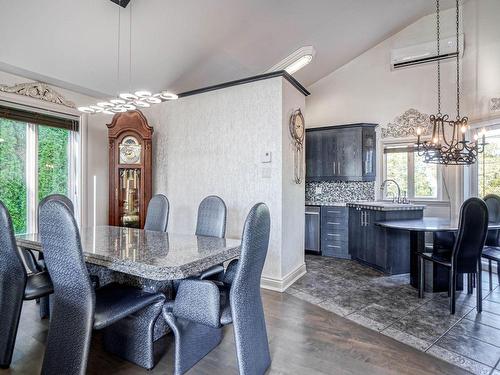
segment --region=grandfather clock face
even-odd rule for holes
[[[122,141],[119,146],[120,164],[140,164],[141,162],[142,146],[140,142],[136,138],[132,136],[126,136]]]

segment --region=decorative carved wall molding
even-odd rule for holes
[[[61,105],[72,108],[75,108],[75,104],[72,102],[64,98],[63,96],[48,85],[43,83],[37,82],[30,82],[26,83],[23,83],[12,86],[4,85],[0,85],[0,92],[12,93],[14,94],[21,95],[41,100]]]
[[[500,111],[500,97],[498,98],[491,98],[490,105],[490,109],[492,112],[496,111]]]
[[[415,109],[409,109],[400,116],[396,117],[393,122],[381,127],[381,132],[382,138],[397,138],[416,137],[416,128],[419,127],[422,129],[422,136],[431,135],[432,133],[432,126],[429,119],[429,115],[422,113]]]

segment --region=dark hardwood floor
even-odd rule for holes
[[[269,374],[411,374],[466,374],[467,372],[450,364],[341,317],[314,305],[290,295],[267,291],[263,291],[266,318],[273,362]],[[9,370],[0,371],[0,374],[38,374],[40,370],[48,326],[48,322],[39,320],[36,306],[33,301],[24,304],[13,362]],[[148,372],[105,352],[101,349],[100,334],[95,333],[93,340],[88,369],[88,374],[171,374],[173,367],[172,360],[173,356],[172,347],[153,371]],[[232,331],[230,327],[225,331],[224,340],[219,346],[192,369],[188,374],[237,374],[237,365]]]

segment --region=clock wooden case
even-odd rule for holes
[[[141,111],[135,110],[114,115],[112,122],[108,124],[109,156],[109,225],[130,227],[143,229],[147,207],[152,195],[152,136],[154,129],[148,123]]]

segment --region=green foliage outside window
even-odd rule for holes
[[[5,204],[11,215],[15,232],[22,233],[27,231],[27,198],[26,171],[27,135],[28,124],[2,118],[0,118],[0,200]],[[43,126],[37,126],[38,132],[38,201],[52,193],[68,194],[68,154],[69,134],[68,130],[54,128]]]
[[[500,131],[498,130],[488,131],[486,141],[488,143],[483,154],[480,154],[478,160],[478,192],[480,196],[484,196],[488,194],[495,194],[500,195]]]
[[[5,205],[9,211],[12,218],[14,229],[16,233],[22,233],[26,231],[27,227],[27,195],[25,177],[26,137],[26,124],[2,118],[0,118],[0,199]]]

